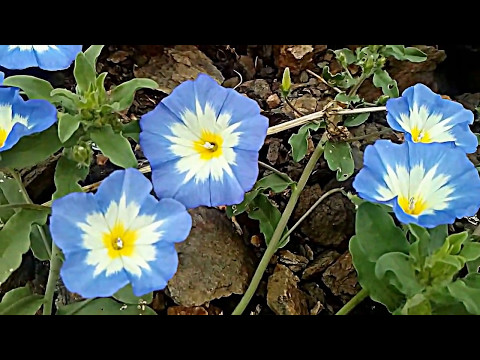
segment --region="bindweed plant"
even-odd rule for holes
[[[274,253],[287,244],[293,231],[326,197],[338,192],[348,196],[357,207],[356,232],[349,246],[362,290],[337,313],[346,314],[367,296],[383,304],[394,314],[480,314],[480,247],[476,233],[448,234],[447,225],[459,218],[476,215],[480,204],[480,180],[478,172],[465,154],[475,151],[479,142],[468,126],[473,122],[473,114],[458,104],[442,98],[420,83],[405,90],[400,98],[397,85],[384,68],[389,58],[418,62],[427,58],[420,50],[397,45],[370,45],[353,51],[346,49],[336,50],[335,55],[343,70],[335,75],[325,66],[321,76],[311,73],[336,90],[337,96],[319,113],[301,114],[290,101],[291,80],[288,68],[284,72],[280,89],[283,99],[300,118],[271,127],[255,101],[221,86],[206,74],[180,84],[151,111],[137,120],[124,125],[119,114],[128,110],[139,88],[157,89],[157,83],[148,79],[134,79],[107,90],[105,86],[106,73],[97,74],[96,63],[104,45],[93,45],[82,52],[82,45],[1,45],[0,66],[17,69],[35,66],[50,71],[68,68],[73,63],[75,89],[55,88],[47,81],[28,75],[0,76],[0,217],[0,283],[4,283],[21,264],[23,255],[31,249],[36,258],[50,262],[48,281],[43,295],[36,294],[27,286],[10,290],[0,301],[0,314],[86,315],[91,314],[156,315],[150,306],[154,291],[164,289],[177,270],[179,259],[174,245],[188,237],[193,222],[187,209],[203,206],[227,206],[226,215],[233,217],[245,213],[258,222],[267,247],[248,288],[233,314],[242,314],[255,291]],[[347,128],[363,124],[371,111],[385,111],[392,130],[405,133],[402,145],[381,139],[365,149],[363,167],[352,182],[358,196],[338,188],[325,192],[296,223],[287,227],[297,201],[319,159],[323,156],[339,181],[347,180],[355,172],[349,143],[360,138],[351,137]],[[293,159],[298,162],[307,156],[307,139],[311,132],[323,131],[321,139],[311,155],[298,182],[272,167],[259,161],[259,152],[267,135],[301,125],[299,132],[290,138]],[[56,189],[51,200],[41,205],[33,204],[18,171],[38,164],[53,156],[57,156],[54,180]],[[121,169],[113,172],[98,185],[81,188],[80,183],[86,179],[93,157],[94,146]],[[367,103],[356,92],[369,77],[384,93],[375,103]],[[72,304],[54,306],[56,288],[60,278],[67,289],[84,298]],[[150,165],[139,170],[131,142],[139,143]],[[291,194],[283,213],[270,198],[272,194]],[[259,165],[271,172],[258,180]],[[355,66],[361,70],[355,78],[349,70]],[[152,182],[142,174],[152,171]]]

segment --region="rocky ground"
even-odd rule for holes
[[[257,101],[272,126],[295,118],[293,110],[281,101],[279,89],[281,74],[285,66],[289,66],[292,74],[293,90],[290,100],[298,110],[306,114],[321,110],[325,104],[334,98],[336,92],[305,71],[321,72],[321,68],[328,64],[333,72],[341,70],[330,49],[349,47],[353,49],[356,45],[264,45],[136,46],[107,45],[100,56],[97,68],[99,72],[107,71],[107,88],[135,77],[147,77],[159,82],[161,91],[142,90],[137,93],[133,106],[123,116],[125,122],[138,120],[143,114],[151,110],[181,82],[193,78],[200,72],[206,72],[227,87],[231,87]],[[329,315],[334,313],[360,290],[348,248],[348,241],[354,233],[354,205],[340,193],[328,197],[292,234],[290,243],[273,257],[260,285],[245,314],[314,315]],[[257,222],[242,214],[236,218],[236,224],[229,220],[223,209],[200,208],[191,210],[194,225],[189,238],[178,246],[180,263],[178,271],[165,290],[156,292],[151,306],[160,314],[174,315],[181,314],[217,315],[231,313],[245,290],[266,247]],[[400,91],[421,81],[435,91],[448,95],[473,111],[480,101],[480,93],[462,93],[462,89],[472,90],[474,86],[454,78],[454,67],[459,65],[449,61],[450,51],[455,54],[459,49],[423,45],[419,46],[429,57],[423,64],[390,60],[386,68],[398,83]],[[299,163],[293,162],[288,138],[299,129],[293,129],[267,137],[260,154],[260,160],[287,174],[297,182],[320,135],[313,133],[307,156]],[[318,163],[301,197],[290,222],[290,226],[325,192],[340,185],[351,192],[353,177],[340,184],[322,157]],[[31,197],[38,203],[49,200],[54,189],[53,174],[56,157],[33,169],[26,169],[23,174]],[[29,281],[42,294],[48,271],[48,263],[40,263],[28,252],[22,265],[0,289],[0,294]],[[366,123],[350,130],[354,137],[387,129],[385,112],[372,114]],[[101,180],[116,168],[105,158],[98,154],[84,185]],[[389,314],[383,306],[366,299],[352,314]],[[356,172],[361,168],[364,147],[376,139],[352,142]],[[74,87],[71,71],[63,71],[50,80],[57,86]],[[374,101],[381,93],[367,80],[358,92],[368,101]],[[282,212],[289,198],[288,191],[270,197]],[[475,226],[477,219],[465,219],[454,224],[452,231]],[[74,301],[74,295],[60,291],[59,302]],[[135,148],[140,167],[147,163],[138,144]],[[398,136],[392,131],[381,136],[398,142]],[[476,166],[480,164],[480,153],[469,156]],[[477,49],[473,47],[461,49],[477,57]],[[260,169],[260,177],[268,174],[270,170]],[[480,125],[474,124],[473,131],[480,131]],[[476,81],[476,74],[472,74],[471,81]]]

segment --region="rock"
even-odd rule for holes
[[[323,273],[323,271],[340,257],[340,255],[337,251],[331,250],[327,250],[319,255],[305,270],[302,275],[302,280],[307,280],[315,277]]]
[[[389,63],[386,69],[391,77],[397,81],[400,94],[407,88],[418,83],[422,83],[431,88],[434,92],[438,92],[438,85],[435,78],[435,70],[438,64],[442,62],[446,59],[445,51],[437,49],[432,46],[419,45],[418,48],[428,55],[427,61],[416,63],[408,61],[400,61],[392,57],[388,57]],[[367,101],[375,101],[382,93],[381,89],[374,87],[371,78],[370,78],[361,86],[358,92],[359,96],[364,98]]]
[[[269,108],[272,109],[278,107],[281,103],[281,101],[278,95],[277,94],[273,94],[269,96],[266,101]]]
[[[312,61],[314,54],[325,50],[327,45],[315,45],[315,47],[311,45],[274,45],[273,49],[275,61],[275,64],[282,72],[285,67],[289,67],[292,75],[299,75],[302,70],[312,67]]]
[[[316,98],[315,98],[309,94],[307,94],[298,98],[291,100],[292,105],[300,112],[304,114],[309,114],[317,111],[318,102]],[[296,115],[292,108],[288,104],[284,103],[283,108],[284,112],[291,117],[296,117]]]
[[[278,252],[279,258],[278,262],[287,266],[291,271],[296,272],[303,270],[307,265],[309,260],[305,257],[300,255],[297,255],[288,250],[281,250]]]
[[[240,82],[240,78],[238,76],[234,76],[234,77],[228,79],[224,81],[223,86],[227,88],[233,88],[239,84]]]
[[[195,79],[199,73],[206,73],[216,80],[220,84],[225,80],[220,71],[214,66],[211,59],[193,45],[176,45],[172,48],[165,48],[162,53],[151,57],[149,61],[145,65],[134,70],[135,76],[149,78],[157,82],[161,91],[170,94],[173,89],[182,82]]]
[[[326,269],[322,277],[323,282],[331,291],[335,296],[339,296],[343,303],[345,303],[359,291],[358,287],[357,274],[352,262],[351,254],[347,251],[339,257],[335,263]]]
[[[465,93],[467,94],[462,94],[454,97],[460,103],[466,108],[472,111],[476,111],[474,110],[479,106],[480,102],[480,93]]]
[[[244,77],[244,80],[250,80],[254,79],[256,71],[255,68],[254,60],[249,56],[245,55],[241,55],[239,59],[238,60],[238,64],[240,68],[241,72]]]
[[[262,79],[252,80],[243,82],[238,88],[239,92],[246,93],[248,96],[257,100],[261,100],[265,101],[272,93],[270,86],[266,80]]]
[[[167,315],[222,315],[223,311],[217,307],[209,306],[207,309],[203,307],[194,307],[176,306],[172,306],[167,309]]]
[[[113,62],[111,63],[117,64],[124,61],[131,55],[129,52],[121,50],[119,50],[110,55],[107,59],[107,60]]]
[[[276,138],[270,138],[267,155],[266,156],[267,160],[273,165],[276,164],[278,159],[279,159],[281,146],[282,146],[281,140]]]
[[[314,242],[324,246],[338,246],[344,241],[350,238],[354,233],[355,206],[348,199],[341,194],[337,193],[328,197],[304,220],[300,226],[300,230]],[[297,221],[324,193],[317,183],[312,186],[306,186],[299,199],[298,204],[294,212],[294,221]]]
[[[316,315],[324,309],[326,305],[326,296],[324,291],[320,287],[317,283],[313,282],[308,282],[310,283],[305,283],[302,287],[308,295],[307,299],[310,310],[310,315]]]
[[[234,230],[230,222],[222,212],[213,208],[201,207],[189,210],[193,220],[193,226],[189,236],[184,242],[176,244],[179,257],[179,266],[176,274],[168,283],[168,294],[178,305],[189,306],[199,306],[211,300],[234,294],[243,294],[247,287],[254,272],[256,259],[245,244],[242,239]]]
[[[277,264],[273,273],[269,278],[267,289],[267,304],[274,313],[278,315],[308,315],[309,311],[307,303],[307,295],[297,287],[299,280],[285,265]]]

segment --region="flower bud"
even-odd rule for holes
[[[286,67],[283,74],[281,87],[280,87],[282,94],[285,98],[290,94],[291,88],[291,80],[289,67]]]

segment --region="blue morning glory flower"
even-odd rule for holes
[[[420,143],[443,143],[448,142],[463,149],[467,153],[471,153],[475,152],[478,144],[477,138],[469,128],[469,124],[473,124],[474,117],[473,113],[465,108],[460,104],[450,100],[444,99],[439,95],[433,92],[426,86],[422,84],[418,84],[408,88],[403,92],[401,98],[389,99],[386,104],[387,112],[387,120],[389,124],[394,130],[405,132],[405,136],[406,140]]]
[[[136,169],[116,170],[102,182],[96,194],[86,193],[71,193],[53,202],[50,228],[53,241],[61,248],[65,256],[65,261],[61,269],[61,276],[68,290],[79,294],[86,298],[110,296],[131,282],[134,295],[140,296],[154,290],[163,289],[176,272],[178,263],[178,257],[173,243],[185,240],[191,230],[192,220],[184,205],[173,199],[156,200],[150,193],[153,185]]]
[[[57,110],[52,104],[45,100],[36,99],[25,101],[20,97],[18,88],[0,87],[0,152],[10,149],[23,137],[40,132],[48,128],[57,121]]]
[[[2,85],[4,80],[4,73],[0,71],[0,85]]]
[[[237,204],[243,201],[244,193],[252,188],[258,176],[258,153],[264,142],[268,126],[268,119],[260,114],[260,109],[255,101],[244,96],[233,90],[222,87],[208,75],[200,74],[195,81],[190,80],[181,84],[153,110],[140,119],[140,144],[152,168],[152,179],[155,191],[159,197],[169,197],[174,198],[191,208],[203,205],[212,206]]]
[[[453,147],[449,144],[432,143],[428,144],[408,142],[399,145],[386,140],[377,140],[374,145],[367,146],[364,155],[364,166],[356,176],[353,185],[360,197],[368,201],[382,203],[392,206],[395,214],[402,223],[414,223],[420,226],[431,228],[441,224],[451,224],[458,218],[475,215],[480,207],[480,180],[478,172],[469,160],[462,149]]]
[[[52,71],[66,69],[70,66],[75,59],[77,54],[82,50],[82,45],[0,45],[0,66],[10,69],[24,69],[30,67],[38,67],[43,69]]]

